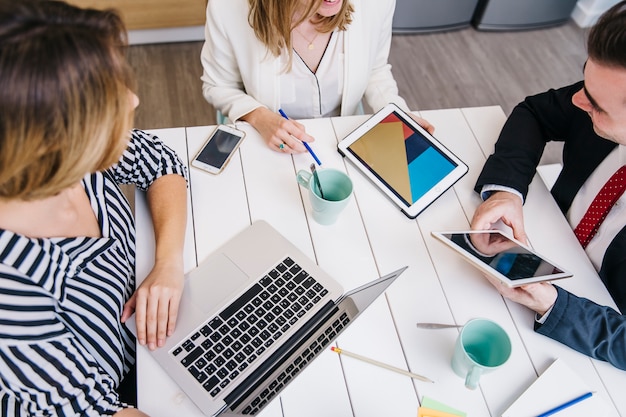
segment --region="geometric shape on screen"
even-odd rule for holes
[[[414,133],[412,129],[409,126],[402,122],[402,121],[398,116],[393,113],[391,113],[380,122],[381,123],[400,123],[402,126],[404,135],[403,135],[405,140],[406,139]]]
[[[412,203],[419,199],[433,187],[450,173],[456,167],[450,161],[439,153],[434,148],[430,147],[420,154],[421,155],[410,163],[408,167],[411,186],[411,191],[413,199]]]
[[[404,139],[405,139],[406,154],[407,165],[411,163],[415,159],[430,146],[427,142],[423,141],[421,137],[409,126],[403,122],[396,114],[392,113],[383,119],[380,123],[398,123],[402,126]]]
[[[420,136],[416,133],[412,132],[413,134],[406,138],[405,143],[407,158],[407,164],[410,164],[417,158],[425,151],[431,147],[426,141],[422,140]]]
[[[398,121],[391,120],[386,123],[379,123],[361,137],[360,140],[350,145],[350,149],[355,153],[369,166],[406,201],[412,201],[411,185],[408,170],[408,165],[398,163],[398,161],[406,161],[406,145],[404,129],[403,128],[404,124]]]

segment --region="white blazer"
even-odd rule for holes
[[[208,0],[205,39],[201,55],[203,69],[203,93],[207,101],[234,122],[258,107],[264,106],[275,112],[280,108],[280,75],[284,70],[287,57],[285,52],[279,57],[274,57],[256,37],[248,22],[248,0]],[[355,10],[352,21],[344,35],[344,73],[341,112],[342,116],[355,114],[362,99],[375,111],[392,101],[405,110],[409,110],[405,102],[398,94],[398,90],[388,59],[391,42],[392,19],[395,7],[395,0],[343,0],[352,2]]]

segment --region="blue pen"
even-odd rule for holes
[[[315,160],[317,164],[321,166],[322,164],[321,162],[306,141],[302,141],[301,142],[314,159]],[[288,120],[290,119],[282,109],[279,109],[278,111],[282,117],[283,117]]]
[[[582,395],[569,401],[550,410],[543,413],[536,417],[546,417],[552,415],[569,407],[588,398],[590,398],[593,394],[593,392],[589,392],[587,393]]]

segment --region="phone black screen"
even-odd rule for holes
[[[196,159],[199,161],[217,168],[221,168],[228,158],[230,154],[242,138],[227,132],[220,129],[217,129],[214,135],[207,143]]]

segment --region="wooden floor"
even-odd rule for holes
[[[483,32],[470,28],[450,32],[410,35],[393,35],[390,59],[400,92],[412,109],[420,110],[489,105],[500,105],[507,114],[527,95],[574,82],[582,78],[582,67],[586,58],[585,41],[586,31],[570,22],[564,25],[541,30],[508,32]],[[141,103],[136,114],[136,127],[144,129],[215,124],[215,111],[202,97],[200,77],[202,70],[199,58],[202,42],[130,46],[129,60],[136,72]],[[555,155],[546,155],[548,162],[559,157]]]

